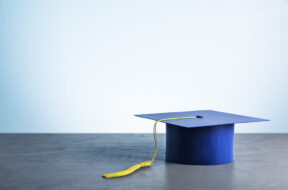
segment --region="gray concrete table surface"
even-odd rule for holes
[[[229,164],[204,166],[174,164],[165,162],[165,135],[159,134],[159,151],[153,166],[139,170],[131,175],[120,178],[109,179],[101,178],[102,174],[119,171],[127,168],[134,164],[151,159],[154,149],[153,134],[148,134],[0,134],[0,190],[49,190],[70,190],[79,189],[88,190],[115,189],[119,190],[134,189],[140,190],[145,189],[198,190],[257,190],[275,189],[280,190],[288,190],[288,134],[235,134],[235,161]]]

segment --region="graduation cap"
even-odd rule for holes
[[[109,178],[127,175],[142,167],[150,166],[153,162],[156,156],[158,144],[156,132],[156,126],[158,122],[166,123],[166,153],[165,158],[167,162],[194,165],[210,165],[223,164],[231,162],[234,160],[234,123],[244,123],[266,121],[270,120],[221,112],[210,110],[202,110],[200,111],[193,111],[177,112],[161,113],[134,115],[138,117],[155,120],[154,129],[155,151],[151,161],[147,161],[133,166],[123,171],[110,174],[104,174],[103,177]]]

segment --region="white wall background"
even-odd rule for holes
[[[238,132],[277,133],[288,132],[288,88],[288,0],[206,0],[202,1],[188,0],[159,1],[155,0],[138,1],[132,0],[97,1],[67,0],[0,0],[0,132],[115,132],[119,133],[132,132],[152,132],[153,121],[135,118],[132,114],[210,109],[270,119],[273,121],[265,123],[239,124],[236,130]],[[164,132],[164,126],[160,131]]]

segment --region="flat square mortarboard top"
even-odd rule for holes
[[[193,116],[198,116],[198,118],[194,119],[183,119],[171,120],[161,121],[168,124],[170,124],[175,125],[181,127],[189,128],[200,127],[205,127],[221,125],[240,123],[258,122],[263,121],[268,121],[270,120],[251,117],[233,114],[216,111],[210,110],[200,110],[199,111],[195,111],[173,112],[163,113],[145,114],[135,115],[135,116],[143,118],[151,119],[156,121],[161,119],[170,118],[188,117]]]

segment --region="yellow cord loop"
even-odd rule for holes
[[[199,118],[199,116],[193,116],[189,117],[185,117],[173,118],[168,118],[157,120],[154,124],[153,132],[155,145],[155,150],[151,161],[142,162],[131,167],[125,170],[114,173],[106,174],[103,175],[103,177],[108,178],[112,178],[125,176],[130,174],[139,169],[143,167],[146,167],[151,166],[154,161],[155,160],[158,148],[158,141],[157,136],[156,127],[158,123],[158,122],[170,120],[183,119],[192,119]]]

